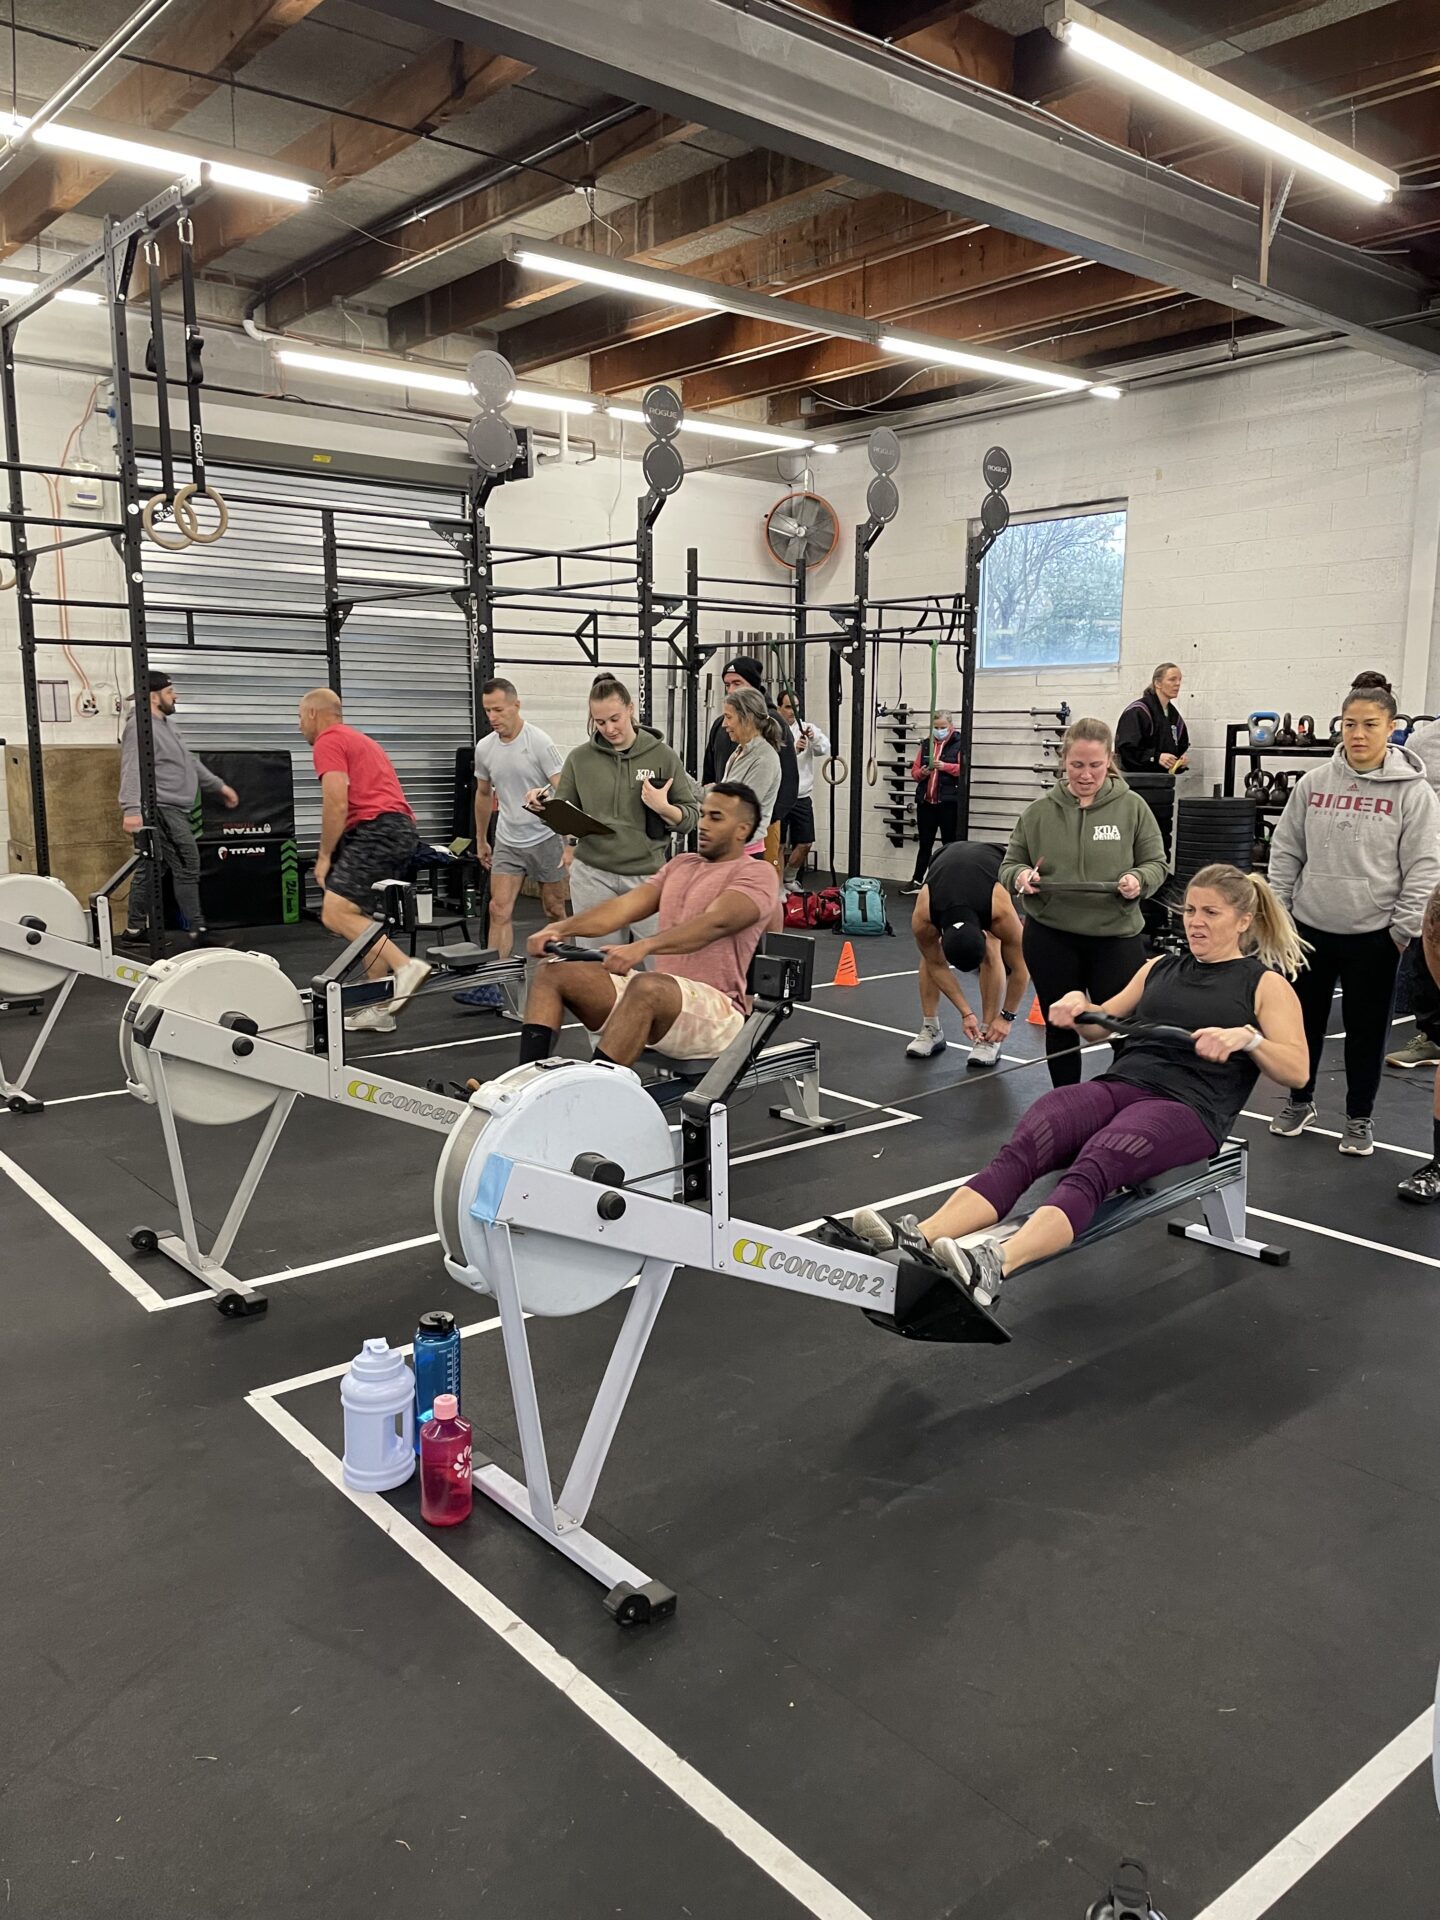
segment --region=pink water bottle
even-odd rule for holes
[[[458,1399],[452,1394],[439,1394],[434,1401],[434,1418],[425,1423],[420,1434],[421,1517],[432,1526],[451,1526],[467,1519],[472,1508],[472,1425],[458,1416]]]

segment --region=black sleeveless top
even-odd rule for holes
[[[956,841],[942,848],[927,867],[925,880],[928,890],[931,922],[940,930],[974,919],[984,932],[990,928],[994,892],[1006,851],[1002,846],[982,842]]]
[[[1218,1145],[1227,1135],[1260,1075],[1252,1055],[1239,1052],[1223,1063],[1203,1060],[1194,1050],[1141,1036],[1126,1042],[1121,1055],[1101,1078],[1132,1084],[1177,1100],[1191,1108]],[[1162,956],[1151,968],[1134,1018],[1194,1030],[1206,1027],[1258,1026],[1254,1009],[1257,990],[1268,968],[1254,955],[1223,962],[1201,963],[1188,954]]]

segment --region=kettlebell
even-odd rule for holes
[[[1254,746],[1269,746],[1275,744],[1276,730],[1279,723],[1279,713],[1265,710],[1253,712],[1248,716],[1247,725],[1250,744]]]
[[[1315,723],[1313,717],[1307,714],[1303,714],[1297,719],[1295,728],[1296,736],[1295,745],[1313,745],[1315,740]]]
[[[1244,790],[1246,796],[1258,802],[1264,801],[1270,797],[1274,783],[1273,777],[1263,769],[1255,768],[1246,775]]]
[[[1286,712],[1282,723],[1275,733],[1274,742],[1277,746],[1290,747],[1298,744],[1296,731],[1291,724],[1291,714]]]
[[[1125,1859],[1120,1863],[1108,1893],[1092,1903],[1087,1912],[1086,1920],[1161,1920],[1151,1902],[1148,1887],[1148,1873],[1143,1863],[1132,1859]]]
[[[1281,771],[1273,777],[1268,798],[1275,802],[1282,802],[1288,797],[1292,784],[1301,777],[1296,773]]]
[[[1410,717],[1402,713],[1396,715],[1395,721],[1390,737],[1390,744],[1397,745],[1404,745],[1413,729],[1414,723]]]
[[[1329,739],[1331,744],[1339,744],[1342,715],[1336,714],[1329,722]]]

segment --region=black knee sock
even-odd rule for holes
[[[606,1052],[603,1047],[596,1046],[592,1058],[594,1062],[616,1066],[624,1065]]]
[[[1440,1116],[1436,1116],[1433,1121],[1433,1140],[1434,1156],[1437,1162],[1440,1162]]]
[[[525,1023],[521,1027],[519,1064],[526,1064],[550,1058],[558,1037],[556,1031],[545,1025],[537,1023]]]

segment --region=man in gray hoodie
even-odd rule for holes
[[[149,675],[149,700],[154,750],[158,816],[152,824],[156,866],[142,862],[132,881],[126,927],[119,938],[135,942],[145,940],[151,912],[163,914],[163,872],[169,869],[177,903],[192,943],[199,943],[207,932],[199,891],[200,852],[189,818],[198,789],[218,795],[228,810],[238,806],[238,795],[187,748],[171,719],[176,707],[176,693],[167,674],[153,669]],[[132,710],[122,733],[119,798],[125,832],[136,834],[142,826],[136,716]],[[151,896],[152,870],[155,877],[155,900]]]
[[[1270,1131],[1290,1137],[1303,1131],[1317,1117],[1313,1097],[1335,984],[1342,986],[1347,1123],[1340,1142],[1341,1153],[1366,1156],[1373,1151],[1373,1107],[1381,1072],[1399,955],[1420,937],[1428,900],[1440,882],[1440,806],[1417,753],[1387,744],[1394,717],[1393,697],[1357,687],[1344,704],[1340,744],[1332,758],[1307,772],[1292,791],[1272,839],[1268,878],[1313,952],[1296,985],[1305,1017],[1312,1077],[1275,1116]]]

